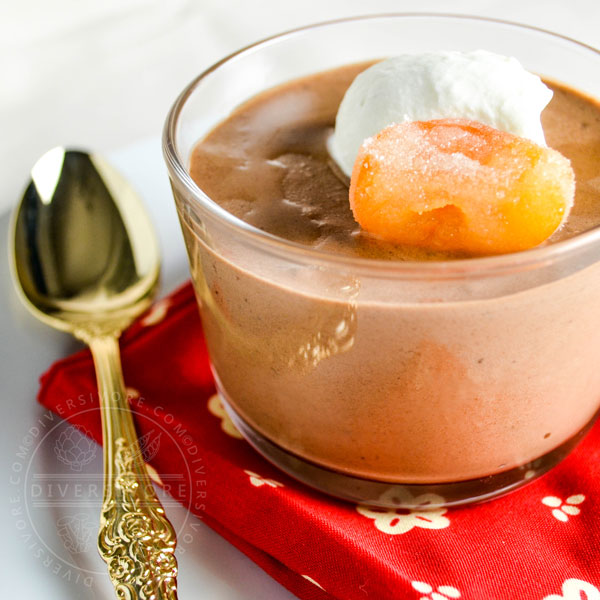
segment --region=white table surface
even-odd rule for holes
[[[105,152],[137,182],[144,182],[144,169],[154,169],[160,192],[169,193],[162,167],[158,140],[166,112],[180,89],[202,69],[236,48],[279,31],[321,20],[373,12],[446,12],[490,16],[544,27],[600,48],[600,2],[596,0],[427,0],[373,0],[368,3],[356,0],[303,0],[297,3],[274,0],[20,0],[0,0],[0,215],[8,210],[20,195],[31,165],[42,152],[55,145],[81,146]],[[20,308],[9,286],[6,256],[6,216],[0,218],[0,340],[0,413],[3,425],[0,437],[0,482],[2,509],[0,513],[0,570],[5,597],[61,599],[72,598],[112,598],[111,588],[101,576],[96,576],[91,587],[66,579],[65,568],[55,574],[52,565],[45,565],[17,527],[18,517],[11,512],[17,505],[18,488],[7,486],[22,438],[44,411],[35,405],[36,378],[53,360],[74,348],[67,339],[36,324]],[[187,523],[194,533],[179,560],[182,568],[181,597],[217,600],[247,598],[284,600],[293,597],[231,546],[201,524]],[[156,206],[157,190],[144,189],[140,189],[154,218],[162,221],[159,228],[165,252],[165,291],[186,277],[183,249],[172,207]],[[56,522],[48,518],[42,537],[56,536]],[[180,524],[187,518],[183,510],[173,509],[173,520]]]

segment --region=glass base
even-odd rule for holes
[[[402,484],[362,478],[326,468],[302,458],[280,447],[255,430],[234,409],[219,390],[224,407],[234,423],[247,441],[264,457],[280,469],[297,480],[317,490],[340,499],[376,507],[433,509],[481,502],[502,496],[523,486],[541,476],[567,456],[592,426],[597,413],[584,428],[571,438],[545,455],[518,467],[482,478],[456,482],[445,482],[426,484]]]

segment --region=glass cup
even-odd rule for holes
[[[577,42],[534,28],[474,17],[411,14],[375,16],[324,23],[283,34],[238,51],[201,74],[180,94],[167,119],[164,135],[164,152],[184,237],[218,391],[235,425],[260,453],[292,476],[333,496],[378,506],[409,507],[427,500],[429,507],[449,506],[491,498],[517,488],[553,467],[574,447],[594,421],[600,402],[600,229],[594,229],[566,241],[508,255],[437,262],[388,262],[328,254],[274,237],[232,216],[205,194],[189,176],[188,165],[192,146],[245,100],[266,89],[318,71],[407,52],[483,49],[517,57],[527,69],[599,98],[600,53]]]

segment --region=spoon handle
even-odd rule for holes
[[[104,491],[98,545],[100,554],[105,561],[118,598],[127,599],[168,599],[173,600],[177,598],[177,563],[174,554],[176,543],[176,535],[156,495],[147,471],[128,404],[121,367],[118,341],[116,336],[102,336],[91,339],[89,343],[93,355],[99,391],[103,434],[104,478]]]

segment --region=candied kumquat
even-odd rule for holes
[[[575,186],[574,174],[569,161],[557,151],[540,146],[531,141],[493,128],[478,122],[461,119],[436,120],[393,124],[363,143],[355,163],[350,186],[350,204],[355,218],[364,230],[387,241],[445,251],[461,252],[476,255],[489,255],[520,251],[540,244],[562,225],[572,206]]]

